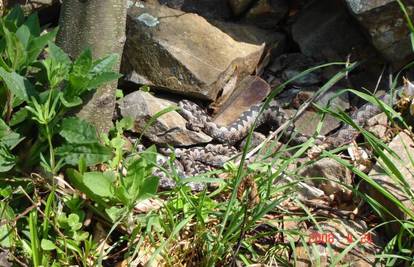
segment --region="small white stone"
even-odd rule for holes
[[[144,13],[137,17],[137,21],[138,20],[142,22],[147,26],[150,27],[154,27],[159,24],[159,19],[147,13]]]

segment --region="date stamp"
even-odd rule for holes
[[[342,234],[335,235],[334,233],[330,232],[328,232],[324,233],[315,231],[310,233],[308,242],[310,243],[319,244],[335,244],[336,241],[340,242],[344,242],[344,241],[350,244],[351,244],[355,241],[358,240],[358,237],[354,237],[352,234],[348,233],[346,237],[340,239],[336,236],[342,236]],[[372,243],[373,243],[372,236],[373,235],[369,232],[364,234],[360,237],[359,241],[361,244]]]

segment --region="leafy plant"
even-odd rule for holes
[[[91,124],[76,117],[67,116],[69,112],[82,104],[82,97],[87,93],[98,88],[104,84],[120,77],[118,73],[111,71],[117,59],[117,55],[110,55],[101,59],[93,60],[91,51],[87,49],[72,61],[66,53],[53,43],[57,29],[47,32],[42,32],[36,13],[26,18],[19,6],[0,20],[0,190],[2,201],[2,222],[0,228],[0,247],[16,247],[16,243],[31,259],[32,266],[56,266],[72,264],[73,258],[80,259],[86,267],[88,257],[98,249],[87,232],[83,231],[84,212],[75,206],[75,197],[66,202],[64,210],[57,211],[56,206],[62,204],[57,196],[55,178],[50,185],[48,178],[55,177],[65,165],[75,166],[82,162],[82,174],[91,177],[93,172],[86,173],[86,167],[112,160],[114,147],[105,144]],[[34,174],[42,179],[42,191],[46,190],[47,199],[42,212],[38,202],[44,193],[38,194],[38,188],[33,187],[32,179],[20,178],[33,172],[39,166],[44,167],[42,175]],[[25,238],[15,234],[14,223],[5,223],[13,219],[13,210],[24,211],[28,209],[28,222],[23,230]],[[10,201],[23,196],[27,197],[31,206],[27,207],[27,201]],[[66,255],[69,250],[74,257]],[[5,177],[9,182],[2,183]],[[33,193],[33,199],[28,195]]]
[[[126,174],[112,170],[104,172],[84,172],[73,169],[68,169],[67,173],[72,183],[83,192],[91,199],[100,204],[102,208],[106,209],[107,215],[114,221],[118,220],[120,216],[125,214],[134,208],[138,201],[145,199],[152,196],[156,193],[158,185],[158,177],[152,175],[153,166],[156,166],[156,152],[154,146],[141,153],[138,158],[132,158],[127,161],[125,169]],[[119,207],[116,205],[122,205]]]
[[[77,118],[68,118],[62,120],[69,109],[82,104],[81,96],[87,92],[93,90],[110,81],[119,78],[119,74],[111,70],[118,57],[113,55],[94,61],[90,50],[86,48],[73,63],[69,56],[52,42],[58,29],[42,34],[37,16],[33,15],[25,20],[21,11],[18,7],[0,21],[1,30],[0,49],[0,75],[2,82],[0,89],[0,102],[5,104],[1,112],[3,119],[0,123],[3,132],[11,132],[10,126],[21,132],[28,131],[34,122],[38,132],[38,136],[35,140],[28,156],[29,162],[24,162],[23,167],[34,166],[40,162],[44,169],[51,174],[56,174],[64,164],[77,164],[80,154],[84,156],[88,166],[110,159],[111,154],[110,150],[101,145],[95,133],[93,127]],[[16,139],[12,144],[10,139],[6,145],[2,140],[0,146],[0,171],[10,171],[17,163],[12,151],[18,143]],[[59,132],[64,138],[64,142],[60,143],[56,137]],[[44,147],[48,148],[48,160],[44,155]],[[47,45],[44,58],[38,58]],[[77,139],[82,134],[88,134],[83,138]],[[55,151],[56,144],[61,145]],[[18,134],[14,133],[15,139]]]

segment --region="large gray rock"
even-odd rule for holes
[[[292,34],[293,38],[298,44],[302,53],[308,56],[316,57],[323,60],[344,60],[352,52],[366,52],[368,44],[367,41],[348,12],[346,7],[341,0],[319,0],[314,1],[300,12],[296,21],[292,26]]]
[[[148,124],[154,116],[157,113],[175,104],[174,103],[163,99],[157,98],[147,92],[137,91],[125,96],[122,100],[119,105],[122,117],[132,117],[134,120],[134,127],[133,131],[140,133],[144,131],[143,135],[153,142],[160,144],[167,144],[181,146],[185,146],[210,142],[212,138],[201,132],[190,131],[186,127],[187,121],[175,111],[168,112],[159,117],[149,126]]]
[[[123,58],[123,72],[128,74],[134,71],[141,77],[156,86],[164,88],[174,92],[211,100],[215,100],[218,93],[228,81],[235,77],[240,79],[253,72],[263,52],[264,45],[249,44],[237,41],[210,24],[203,18],[195,14],[188,14],[162,6],[149,5],[141,2],[142,8],[136,7],[129,8],[127,23],[127,40],[125,46]]]
[[[376,50],[370,43],[355,19],[351,15],[345,3],[341,0],[320,0],[313,1],[299,12],[297,19],[292,26],[292,35],[293,39],[299,46],[302,53],[308,56],[311,56],[323,62],[330,62],[339,61],[344,62],[348,60],[353,61],[359,61],[364,63],[350,73],[348,77],[354,88],[366,88],[371,89],[375,88],[380,74],[383,67],[383,60]],[[324,69],[325,74],[324,76],[328,79],[337,73],[344,66],[337,66]],[[381,88],[387,84],[381,84]]]
[[[396,67],[400,67],[413,58],[413,55],[409,38],[409,30],[402,12],[396,0],[346,0],[349,7],[352,12],[371,37],[372,43],[382,54],[389,62],[393,63]],[[405,6],[411,17],[414,9],[414,3],[411,1],[404,1]]]
[[[397,158],[386,151],[384,151],[385,155],[395,164],[396,169],[400,171],[407,184],[403,185],[395,175],[390,176],[381,166],[384,166],[383,160],[379,160],[372,170],[370,171],[369,176],[384,189],[390,193],[400,201],[402,202],[403,206],[413,212],[414,208],[410,193],[404,191],[404,186],[408,189],[414,188],[414,177],[412,165],[412,157],[414,154],[414,143],[412,138],[404,132],[400,132],[389,144],[388,147],[397,154],[400,159]],[[384,211],[385,217],[391,220],[395,220],[394,216],[400,220],[404,220],[407,218],[407,214],[375,188],[365,183],[365,187],[369,195],[394,215],[392,216],[385,212]],[[392,223],[389,228],[389,233],[391,237],[398,233],[401,227],[400,223]]]

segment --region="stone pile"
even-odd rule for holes
[[[184,118],[174,111],[157,118],[152,125],[148,125],[152,118],[181,99],[188,98],[211,110],[215,122],[225,126],[235,121],[239,115],[253,105],[263,101],[271,92],[283,84],[283,91],[276,97],[289,115],[294,115],[303,102],[310,98],[336,73],[345,66],[335,65],[302,75],[303,71],[315,66],[331,62],[359,61],[363,63],[314,102],[320,107],[330,106],[338,110],[347,111],[360,104],[356,98],[347,94],[337,94],[345,88],[366,89],[372,92],[386,91],[390,83],[384,79],[377,80],[384,69],[391,73],[396,72],[412,59],[408,28],[398,4],[395,0],[292,0],[148,0],[144,1],[129,1],[127,28],[127,38],[122,63],[122,71],[128,84],[132,84],[136,91],[140,86],[149,86],[150,92],[137,91],[125,96],[119,104],[121,116],[132,116],[135,120],[134,132],[142,133],[152,143],[185,147],[209,143],[212,139],[203,133],[190,130]],[[355,186],[354,177],[348,168],[332,159],[323,158],[302,167],[298,174],[303,177],[319,178],[323,180],[310,179],[309,185],[317,188],[338,202],[338,207],[350,212],[357,206],[345,207],[352,194],[348,187]],[[370,153],[352,146],[348,152],[354,163],[377,182],[390,190],[403,203],[410,202],[402,197],[400,186],[387,175],[380,162],[373,166],[365,164]],[[327,220],[320,225],[343,237],[352,234],[353,238],[367,234],[368,228],[364,221]],[[401,155],[401,171],[410,184],[414,180],[411,172],[405,170],[408,165],[413,143],[405,134],[401,133],[393,138],[390,147],[407,152]],[[373,240],[362,254],[358,246],[351,251],[349,260],[357,261],[362,266],[372,266],[376,249],[381,242],[372,231]],[[297,130],[310,136],[314,133],[320,118],[314,108],[309,108],[295,122]],[[319,134],[325,135],[339,127],[340,123],[335,118],[327,116]],[[361,187],[380,203],[384,203],[381,194],[367,183]],[[296,252],[302,265],[308,267],[314,255],[304,255],[300,246]],[[348,246],[347,239],[342,238],[343,242],[333,248],[339,253]],[[385,203],[390,210],[397,211],[391,215],[405,219],[392,203]],[[384,138],[386,127],[382,125],[378,128]],[[408,4],[407,11],[412,15],[414,4]],[[329,256],[322,261],[330,262]],[[398,231],[393,224],[393,232]]]

